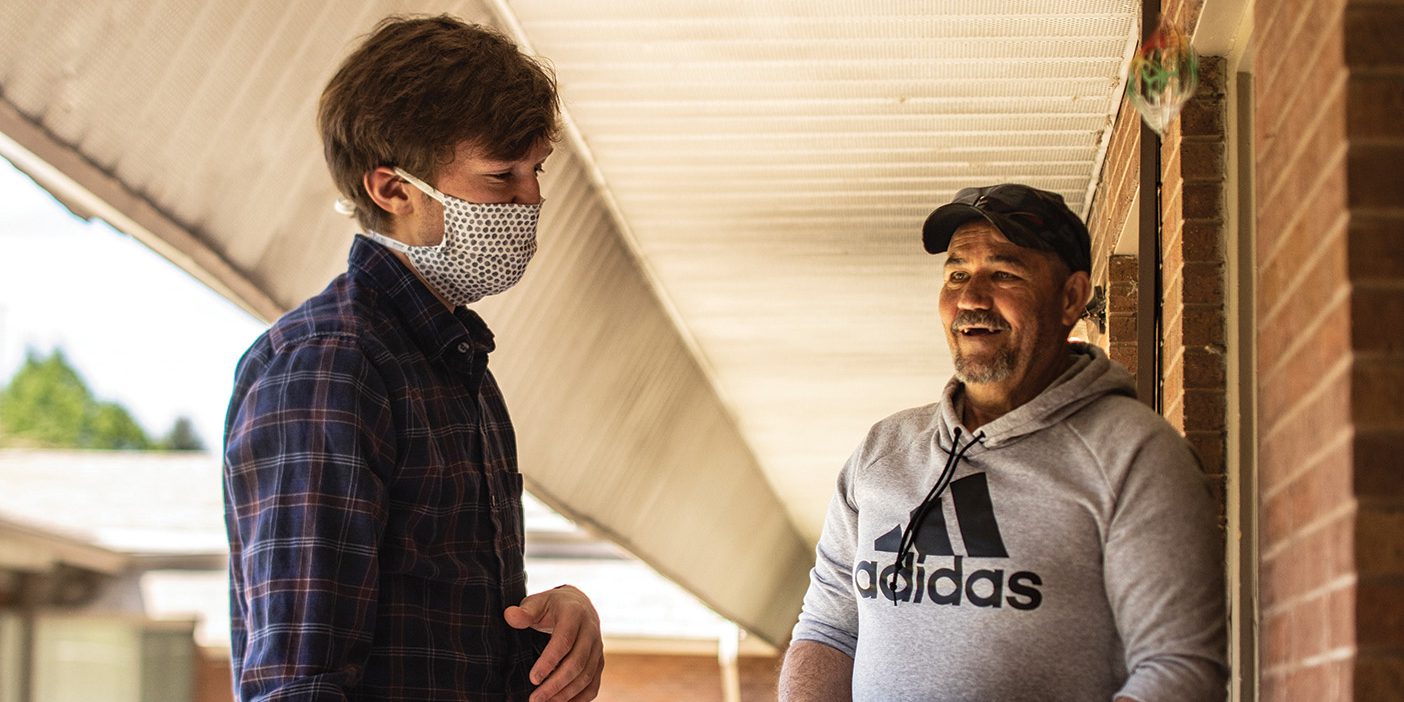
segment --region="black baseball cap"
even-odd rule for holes
[[[947,251],[953,233],[963,224],[981,218],[994,226],[1014,244],[1057,254],[1068,266],[1070,270],[1090,272],[1090,234],[1081,219],[1067,207],[1061,195],[1020,184],[999,184],[990,186],[960,189],[951,203],[940,206],[926,219],[923,229],[924,248],[930,255]]]

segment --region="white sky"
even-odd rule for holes
[[[165,435],[178,415],[190,416],[207,448],[216,449],[222,441],[223,421],[237,360],[264,328],[261,323],[137,241],[99,221],[89,222],[76,218],[33,181],[0,158],[0,326],[0,383],[7,383],[30,346],[45,354],[58,345],[100,399],[117,401],[126,406],[153,439]]]

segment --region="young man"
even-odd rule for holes
[[[1096,347],[1066,341],[1089,294],[1090,244],[1086,228],[1059,196],[1024,185],[964,189],[927,219],[923,239],[928,253],[948,252],[938,306],[957,372],[938,403],[903,411],[878,423],[841,471],[781,680],[782,700],[1222,700],[1226,680],[1221,547],[1215,507],[1190,446],[1165,420],[1135,400],[1131,376]]]
[[[318,121],[331,174],[366,233],[352,243],[348,271],[272,326],[241,359],[227,420],[225,454],[226,522],[230,541],[233,685],[240,700],[529,699],[533,702],[592,700],[599,688],[603,656],[598,617],[586,596],[569,586],[525,597],[521,492],[513,428],[488,364],[494,337],[480,317],[464,305],[506,290],[520,278],[536,247],[535,226],[541,199],[537,178],[558,129],[555,83],[547,71],[494,31],[443,17],[384,20],[343,63],[322,94]]]

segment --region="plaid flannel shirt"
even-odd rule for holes
[[[226,523],[230,544],[232,669],[235,694],[240,700],[445,699],[518,699],[530,692],[528,673],[546,639],[543,634],[510,629],[502,611],[525,596],[521,491],[512,424],[486,361],[494,340],[480,317],[463,307],[452,313],[391,253],[359,235],[351,247],[348,272],[272,326],[241,359],[226,423],[225,482]]]

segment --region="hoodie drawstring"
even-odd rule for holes
[[[955,427],[953,435],[952,445],[948,452],[947,461],[939,477],[913,515],[901,536],[892,574],[889,583],[889,587],[895,607],[898,603],[897,590],[897,578],[902,569],[902,565],[912,548],[922,525],[933,505],[938,504],[941,495],[950,483],[958,463],[969,449],[984,438],[983,432],[978,433],[963,447],[958,448],[962,431],[960,427]]]

